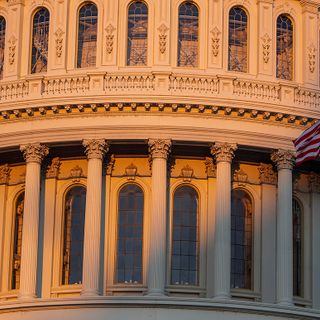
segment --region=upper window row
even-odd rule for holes
[[[199,63],[199,9],[192,1],[186,1],[179,6],[178,19],[177,65],[183,67],[197,67]],[[140,66],[147,65],[148,37],[148,7],[143,1],[135,1],[128,7],[127,48],[126,62],[128,66]],[[228,24],[228,71],[248,72],[248,15],[242,7],[236,6],[230,9]],[[97,29],[98,19],[98,8],[93,2],[87,2],[79,9],[78,20],[77,61],[77,68],[92,67],[96,65]],[[288,15],[282,14],[277,18],[276,39],[276,76],[281,79],[292,80],[293,76],[293,22]],[[33,23],[31,69],[31,73],[46,72],[48,63],[48,51],[50,14],[46,8],[42,7],[34,14]],[[3,74],[6,21],[4,18],[0,16],[0,79]]]

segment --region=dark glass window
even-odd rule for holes
[[[20,267],[21,261],[22,239],[23,218],[24,206],[24,192],[18,196],[15,206],[14,227],[14,240],[13,244],[12,267],[12,272],[11,289],[19,289],[20,283]]]
[[[77,68],[90,67],[94,67],[96,64],[96,51],[97,33],[98,11],[96,5],[90,2],[81,7],[79,14],[78,39]]]
[[[187,67],[198,67],[198,40],[199,14],[197,6],[189,2],[185,2],[180,5],[179,10],[179,24],[178,47],[178,66]]]
[[[229,32],[228,55],[228,69],[232,71],[247,72],[247,40],[248,24],[248,20],[246,12],[240,7],[232,7],[229,13]]]
[[[239,190],[232,190],[231,226],[231,288],[252,289],[252,262],[253,220],[252,201],[250,196],[245,191]]]
[[[132,3],[129,7],[128,12],[128,37],[127,60],[127,65],[137,66],[138,65],[147,65],[147,49],[148,41],[147,43],[148,31],[148,8],[144,2],[137,1]]]
[[[143,226],[144,204],[144,195],[142,189],[138,186],[134,184],[130,184],[123,187],[119,193],[118,212],[118,223],[117,246],[116,277],[116,283],[125,283],[127,284],[142,283],[142,261],[143,239]]]
[[[6,19],[5,21],[4,17],[0,16],[0,79],[4,78],[3,77],[4,59],[5,42],[6,24]]]
[[[276,68],[277,78],[289,80],[292,80],[293,70],[293,25],[291,19],[286,15],[280,15],[277,20],[277,55]]]
[[[199,258],[198,249],[199,245],[198,232],[198,196],[196,191],[190,186],[182,186],[177,189],[174,194],[173,213],[172,247],[171,250],[171,284],[178,285],[198,285],[199,281],[198,270]]]
[[[64,227],[63,256],[63,265],[62,284],[78,284],[82,282],[82,269],[83,253],[84,231],[85,212],[86,196],[86,189],[81,186],[75,186],[68,191],[65,198]]]
[[[34,73],[47,72],[48,56],[48,50],[49,28],[49,19],[50,21],[49,11],[45,8],[40,8],[34,16],[33,23],[33,28],[32,49],[32,53],[31,72]]]
[[[294,197],[292,202],[293,208],[293,296],[302,296],[302,230],[303,222],[302,209],[300,204]]]

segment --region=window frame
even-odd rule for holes
[[[6,14],[5,16],[0,10],[0,17],[2,17],[3,18],[5,23],[4,36],[4,44],[3,55],[4,53],[3,63],[2,76],[0,76],[0,81],[4,79],[5,74],[6,62],[7,42],[7,32],[8,26]]]

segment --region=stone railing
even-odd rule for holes
[[[11,82],[2,84],[0,86],[0,101],[22,99],[29,95],[29,85],[28,81],[24,80],[24,81]]]
[[[139,90],[147,91],[151,91],[155,90],[155,76],[151,74],[106,74],[105,77],[105,85],[104,87],[105,91],[133,91],[137,90],[137,93],[139,93]]]
[[[320,92],[318,91],[310,90],[302,88],[296,88],[295,91],[295,103],[302,107],[311,108],[318,110],[320,110]]]

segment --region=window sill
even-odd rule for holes
[[[205,297],[206,295],[206,291],[205,289],[198,286],[180,285],[171,285],[166,287],[166,292],[167,292],[169,296],[186,296]]]
[[[147,290],[147,286],[146,286],[142,284],[137,284],[131,283],[133,284],[127,283],[129,284],[117,284],[110,286],[108,286],[106,290],[106,294],[109,296],[113,296],[130,295],[142,295],[146,294]]]
[[[64,297],[68,297],[79,296],[82,288],[82,285],[80,284],[74,284],[72,285],[64,285],[57,287],[52,287],[51,289],[51,293],[52,297],[58,297],[56,298]]]
[[[242,300],[257,301],[261,301],[261,297],[260,293],[255,292],[251,290],[243,289],[231,289],[231,297],[236,300]]]
[[[311,308],[312,306],[312,301],[304,298],[302,297],[294,296],[293,298],[293,302],[295,306],[305,308]]]
[[[11,290],[9,291],[0,293],[0,301],[5,301],[16,300],[18,297],[19,290]]]

